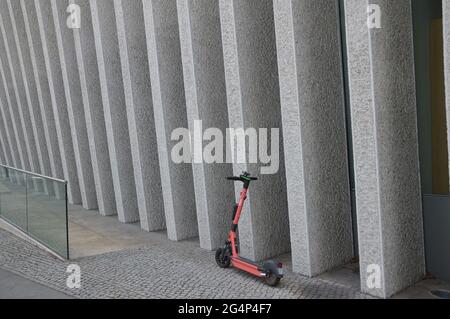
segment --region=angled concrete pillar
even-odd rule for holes
[[[274,128],[282,129],[281,116],[274,21],[272,0],[260,0],[238,1],[232,0],[220,0],[220,7],[227,93],[230,127],[237,128],[265,128],[270,130]],[[282,136],[280,131],[280,140],[271,142],[279,142],[279,169],[274,175],[261,175],[260,180],[252,184],[239,229],[241,252],[248,258],[260,260],[286,252],[290,250],[288,211],[286,195],[286,187]],[[254,175],[259,175],[262,164],[241,164],[235,163],[234,168],[234,174],[240,174],[243,170],[247,170]],[[242,186],[236,183],[236,196],[239,196],[239,191]]]
[[[7,162],[6,154],[6,150],[3,138],[1,136],[0,139],[0,163],[4,165],[8,165]]]
[[[2,61],[2,75],[4,83],[10,116],[11,116],[11,122],[17,145],[18,153],[19,156],[16,167],[26,170],[31,170],[27,149],[27,136],[22,126],[22,123],[20,100],[18,100],[18,95],[16,82],[16,75],[12,65],[12,58],[10,50],[10,44],[8,43],[7,32],[5,29],[5,19],[9,18],[8,10],[6,2],[0,2],[1,6],[0,9],[0,29],[2,36],[2,40],[0,44],[0,57]],[[16,60],[18,55],[13,55]],[[16,63],[16,67],[18,67],[18,63]]]
[[[33,119],[30,113],[31,101],[29,97],[29,90],[27,78],[24,68],[21,49],[16,29],[14,16],[9,0],[0,2],[0,8],[3,12],[3,29],[5,32],[5,47],[7,51],[8,60],[11,65],[12,82],[16,96],[17,105],[20,121],[25,141],[25,146],[29,165],[27,169],[29,171],[40,174],[41,170],[38,155],[36,137],[33,128]],[[34,187],[35,192],[45,192],[44,185],[41,179],[33,178],[29,187]]]
[[[425,272],[422,209],[420,181],[417,128],[411,11],[411,4],[409,0],[388,1],[384,0],[375,1],[345,0],[350,92],[355,165],[356,192],[362,291],[381,297],[388,297],[422,279]],[[379,6],[382,14],[381,29],[368,29],[368,4]],[[381,275],[380,286],[375,279],[377,274]]]
[[[163,197],[162,193],[155,125],[152,103],[151,89],[147,53],[143,8],[142,1],[131,1],[115,0],[114,4],[117,27],[125,96],[126,108],[132,153],[141,228],[148,231],[157,231],[165,228],[165,221]]]
[[[20,146],[20,141],[18,135],[17,127],[15,123],[14,114],[12,116],[11,109],[11,101],[9,89],[7,81],[5,76],[7,68],[6,70],[3,68],[2,55],[0,52],[0,77],[1,75],[0,87],[0,107],[3,119],[3,122],[5,130],[5,136],[8,141],[10,147],[11,155],[11,167],[22,168],[22,163],[19,150]],[[15,174],[11,174],[11,181],[15,182],[19,182],[21,181],[15,178]],[[2,46],[2,42],[0,38],[0,50],[1,52]]]
[[[167,231],[170,240],[180,240],[197,236],[198,232],[194,188],[193,184],[192,169],[190,164],[175,164],[171,157],[171,149],[178,142],[170,140],[174,129],[188,128],[184,90],[176,0],[143,0],[143,4],[148,53],[156,130],[161,178],[161,183],[163,191]]]
[[[192,136],[194,131],[194,121],[202,120],[203,129],[218,128],[225,133],[228,126],[227,100],[221,36],[219,5],[219,0],[178,0],[177,4],[182,56],[187,112],[189,126]],[[234,199],[234,188],[233,183],[228,182],[223,178],[233,175],[232,164],[210,163],[193,163],[193,171],[200,242],[200,247],[211,250],[223,245],[226,238],[231,218],[230,210]]]
[[[51,0],[51,4],[61,67],[67,107],[72,139],[79,184],[83,207],[86,209],[94,209],[98,208],[97,201],[88,137],[79,75],[75,47],[73,31],[66,25],[67,15],[66,11],[69,2],[61,1]]]
[[[12,159],[12,154],[11,150],[7,136],[8,134],[3,114],[4,114],[3,109],[3,103],[1,98],[0,100],[0,137],[1,147],[0,152],[2,152],[1,164],[10,166],[14,166]],[[0,90],[4,89],[0,87]]]
[[[68,110],[66,100],[62,70],[53,18],[51,3],[46,0],[35,0],[36,15],[38,23],[35,27],[39,29],[49,86],[51,101],[56,128],[64,176],[68,183],[68,199],[71,204],[81,204],[82,202],[72,139]]]
[[[95,44],[90,8],[88,0],[70,0],[69,3],[79,5],[81,10],[81,28],[73,30],[78,67],[86,122],[86,126],[90,149],[99,213],[104,216],[117,215],[114,191],[114,186],[109,155],[108,143],[103,108]]]
[[[35,81],[33,65],[28,44],[28,37],[22,12],[20,1],[8,1],[8,4],[12,25],[13,32],[16,45],[19,62],[24,85],[26,99],[28,108],[24,111],[29,114],[31,125],[28,129],[31,129],[35,140],[30,142],[35,144],[35,148],[38,164],[35,168],[35,172],[48,176],[52,176],[46,140],[45,139],[44,125],[40,110],[38,94]],[[43,186],[43,190],[48,194],[53,194],[53,184],[44,182],[38,184]]]
[[[32,67],[37,94],[39,109],[36,108],[35,112],[39,111],[42,118],[42,122],[45,140],[41,142],[46,144],[48,155],[48,163],[44,163],[44,174],[56,178],[64,179],[64,175],[58,141],[56,126],[54,117],[48,77],[39,30],[38,23],[34,1],[20,0],[21,9],[24,19],[24,24],[28,41],[28,46],[31,58]],[[65,195],[59,193],[61,187],[54,187],[55,194],[59,199]],[[50,172],[48,172],[48,164],[50,167]],[[52,194],[51,187],[48,192]]]
[[[314,276],[350,261],[353,255],[351,209],[347,151],[344,92],[341,51],[339,32],[338,2],[326,0],[275,0],[274,5],[280,85],[287,187],[293,266],[294,270],[308,276]]]
[[[19,143],[18,143],[13,126],[13,120],[11,117],[9,106],[10,102],[9,94],[3,67],[3,63],[0,57],[0,112],[2,116],[2,121],[0,124],[4,128],[4,132],[3,139],[7,141],[6,145],[9,145],[10,159],[9,166],[14,167],[20,167],[20,158],[18,148]]]
[[[113,179],[118,217],[121,222],[135,222],[139,220],[139,213],[137,201],[132,158],[126,111],[126,107],[123,84],[116,24],[113,1],[91,0],[90,4],[99,71],[103,106],[108,140],[109,153]]]

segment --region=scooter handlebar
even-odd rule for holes
[[[248,180],[255,181],[259,179],[255,177],[246,176],[245,178],[243,177],[227,177],[227,180],[236,181],[243,181],[243,183],[246,179]]]

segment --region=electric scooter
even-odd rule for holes
[[[237,231],[239,219],[240,219],[244,203],[247,197],[247,193],[251,182],[258,179],[252,176],[249,173],[245,172],[238,177],[229,177],[226,179],[233,181],[238,181],[243,183],[243,188],[240,194],[240,199],[238,204],[235,204],[233,212],[233,222],[229,233],[227,242],[225,243],[224,247],[217,249],[215,256],[217,265],[222,268],[227,268],[231,266],[244,271],[264,280],[269,286],[277,286],[283,276],[283,272],[282,263],[279,263],[273,260],[268,260],[262,263],[256,263],[239,256],[237,238]]]

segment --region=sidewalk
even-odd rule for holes
[[[43,251],[31,244],[20,239],[8,232],[0,229],[0,268],[11,272],[50,288],[77,298],[173,298],[196,299],[202,298],[239,299],[298,299],[339,298],[348,299],[369,298],[351,286],[318,278],[307,278],[291,272],[288,257],[286,261],[286,275],[279,288],[269,287],[257,279],[234,269],[222,269],[216,266],[213,252],[200,249],[196,240],[177,242],[169,241],[164,234],[154,233],[145,247],[129,249],[81,258],[73,261],[62,261]],[[81,269],[81,289],[69,289],[66,285],[67,275],[67,266],[75,262]]]
[[[0,299],[71,299],[71,297],[57,291],[49,288],[45,286],[19,276],[7,271],[0,269]]]

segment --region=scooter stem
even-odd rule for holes
[[[233,229],[235,232],[235,227],[237,227],[241,214],[244,204],[245,200],[247,199],[247,195],[248,189],[245,188],[241,190],[239,204],[238,202],[238,207],[236,213],[236,215],[233,221]]]

